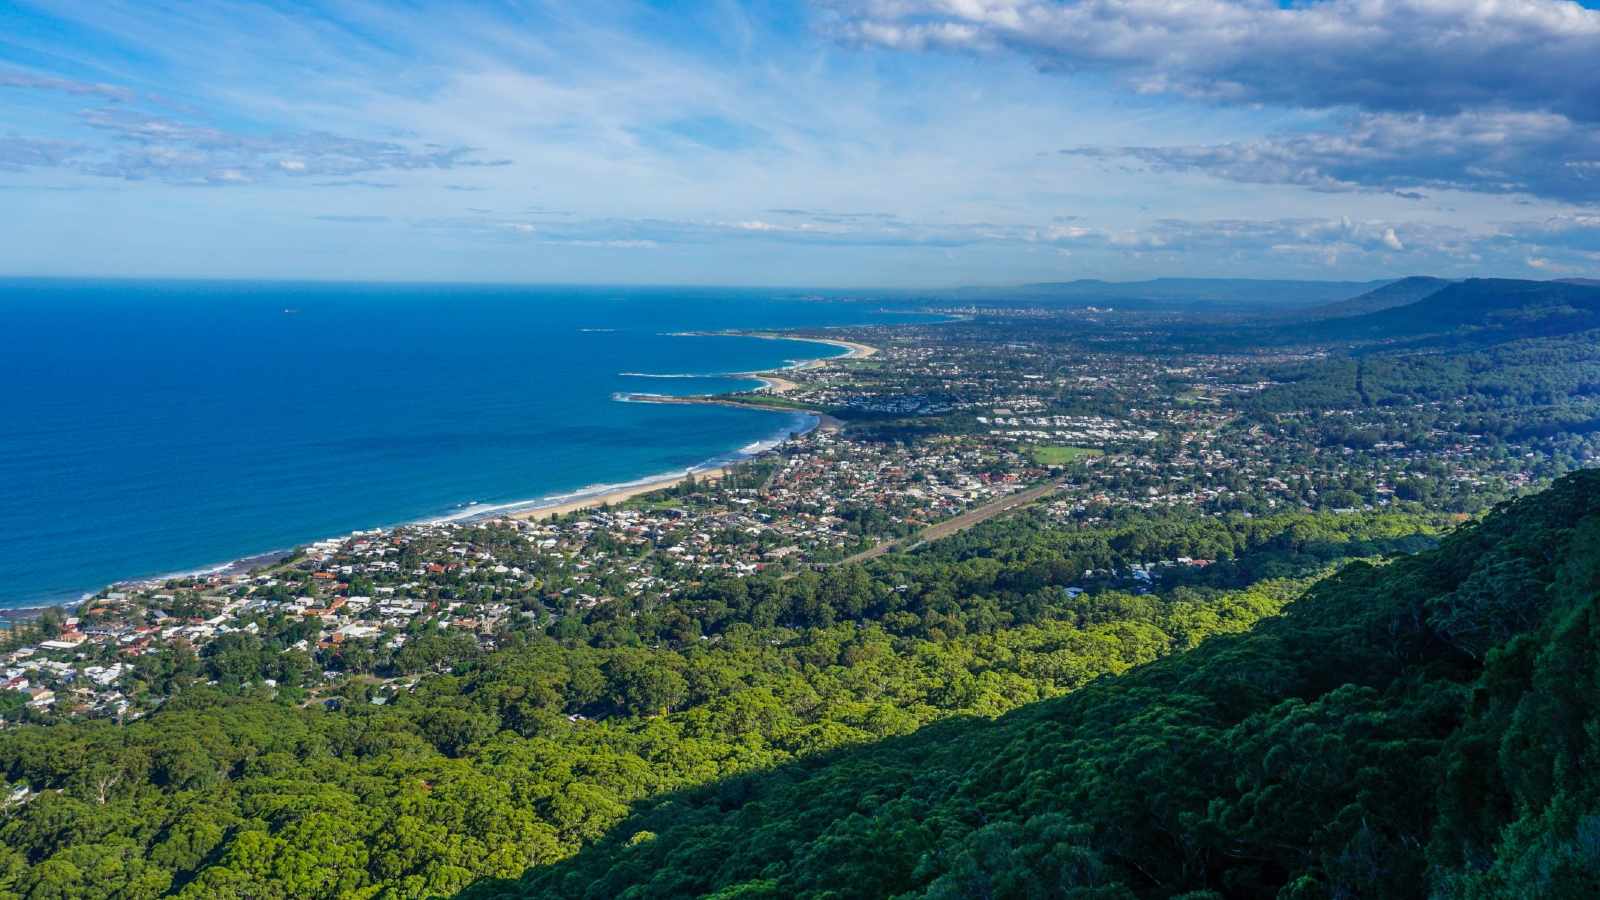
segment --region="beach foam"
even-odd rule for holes
[[[630,372],[618,372],[619,377],[627,377],[657,379],[722,379],[741,376],[745,373],[652,373]]]

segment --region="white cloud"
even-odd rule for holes
[[[1582,229],[1494,223],[1570,211],[1600,175],[1600,156],[1590,136],[1593,78],[1574,68],[1572,46],[1592,47],[1588,12],[1563,20],[1562,4],[1455,0],[1327,0],[1282,12],[1265,0],[1026,2],[1022,0],[902,0],[832,5],[824,28],[862,44],[958,48],[959,54],[861,52],[730,3],[671,9],[619,0],[476,5],[345,3],[317,9],[139,0],[38,0],[68,35],[87,29],[138,51],[141,68],[116,51],[73,67],[81,82],[33,71],[0,95],[27,136],[0,136],[7,199],[25,203],[0,230],[0,264],[21,272],[84,235],[80,261],[93,268],[132,231],[153,235],[139,262],[174,273],[231,247],[294,246],[309,216],[351,223],[344,237],[371,241],[373,265],[504,279],[707,278],[706,272],[826,281],[988,281],[1166,272],[1288,273],[1334,261],[1342,278],[1400,265],[1416,270],[1503,266],[1521,272],[1529,255],[1567,264],[1596,249]],[[51,180],[126,194],[139,202],[68,208],[69,196],[25,197]],[[553,268],[607,250],[657,250],[642,267]],[[46,245],[16,221],[75,222]],[[181,88],[184,107],[151,99],[162,88]],[[342,278],[357,266],[346,253],[326,265]],[[1271,107],[1336,107],[1335,111],[1289,114]],[[535,245],[574,247],[573,253],[528,253]],[[38,57],[82,49],[64,40]],[[188,185],[237,185],[198,193]]]
[[[1585,121],[1600,121],[1600,92],[1594,91],[1594,61],[1600,54],[1600,13],[1568,0],[1324,0],[1283,6],[1258,0],[853,0],[836,0],[836,32],[847,39],[899,49],[1011,50],[1028,56],[1045,69],[1068,75],[1094,68],[1122,73],[1136,90],[1236,103],[1260,103],[1309,108],[1354,107],[1371,110],[1451,113],[1483,107],[1544,109]]]
[[[1495,194],[1515,193],[1572,201],[1600,200],[1600,168],[1590,163],[1600,156],[1600,130],[1551,112],[1471,112],[1450,116],[1362,114],[1344,119],[1337,130],[1309,130],[1226,144],[1125,147],[1078,147],[1062,151],[1068,155],[1105,159],[1128,158],[1160,170],[1201,172],[1234,182],[1294,185],[1322,192],[1383,191],[1413,196],[1422,190],[1456,190]]]
[[[137,95],[129,89],[109,84],[84,82],[75,80],[38,75],[21,71],[0,72],[0,88],[9,88],[55,92],[79,96],[94,96],[115,101],[132,101]]]
[[[0,135],[0,171],[18,171],[38,167],[54,167],[68,164],[85,152],[86,148],[74,142],[46,140]]]
[[[446,169],[503,165],[503,160],[483,160],[472,147],[450,147],[343,136],[326,132],[248,134],[122,108],[99,108],[82,111],[81,118],[86,125],[112,139],[110,145],[86,149],[73,160],[75,166],[88,174],[133,180],[152,179],[181,183],[246,184],[281,176],[347,176],[387,170]]]

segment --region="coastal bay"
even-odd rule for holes
[[[703,468],[592,494],[555,504],[543,505],[511,513],[512,518],[537,520],[558,517],[569,513],[616,504],[679,486],[690,479],[717,481],[727,474],[726,466]],[[857,342],[822,338],[765,333],[726,333],[725,336],[807,343],[843,348],[847,351],[841,355],[808,360],[786,367],[783,371],[814,370],[837,361],[869,358],[878,352],[877,348]],[[719,394],[662,396],[658,395],[631,394],[628,400],[638,402],[689,405],[715,405],[793,413],[793,408],[730,400]],[[785,394],[799,387],[796,382],[769,372],[736,373],[738,377],[748,377],[760,382],[765,391],[772,394]],[[812,413],[813,423],[794,433],[803,434],[814,428],[837,429],[840,423],[832,417],[822,413]]]
[[[197,570],[357,529],[596,501],[726,463],[816,422],[793,410],[617,403],[612,397],[648,386],[666,396],[744,392],[762,381],[737,373],[782,371],[815,360],[818,344],[777,339],[774,330],[877,322],[890,318],[860,304],[802,301],[780,292],[176,282],[72,282],[33,279],[0,282],[14,324],[35,339],[2,362],[8,420],[28,424],[0,436],[0,477],[17,486],[0,506],[0,538],[10,550],[0,564],[0,608],[66,601],[115,581]],[[710,329],[749,329],[745,337],[710,336]]]

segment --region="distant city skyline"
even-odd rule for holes
[[[1600,4],[1551,0],[1315,0],[1308,2],[1110,0],[819,0],[815,2],[275,4],[25,0],[0,12],[0,275],[109,276],[902,287],[1168,277],[1366,279],[1413,274],[1547,278],[1600,274]]]

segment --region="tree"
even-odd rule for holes
[[[613,705],[631,715],[663,714],[682,702],[687,694],[687,684],[681,674],[665,664],[646,654],[627,652],[614,657],[606,664],[605,671],[608,684],[608,697]]]

